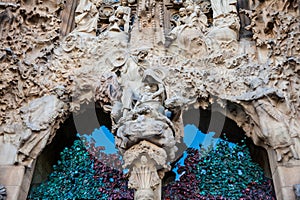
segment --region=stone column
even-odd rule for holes
[[[5,186],[7,194],[7,200],[26,200],[30,186],[30,185],[34,170],[34,166],[33,168],[28,168],[24,166],[8,165],[0,165],[0,183]],[[34,162],[33,167],[35,164]]]
[[[0,136],[0,184],[4,186],[6,190],[7,198],[7,200],[25,200],[29,189],[32,176],[33,172],[33,170],[29,170],[27,169],[23,166],[14,165],[14,159],[16,155],[17,149],[13,144],[4,142],[2,138]]]
[[[145,140],[133,146],[125,152],[123,158],[125,162],[123,167],[129,169],[130,176],[129,181],[129,187],[135,189],[135,194],[134,199],[137,200],[149,199],[154,200],[161,200],[161,182],[165,172],[170,170],[170,167],[167,163],[167,153],[164,149],[157,146]]]
[[[300,184],[300,160],[298,160],[292,159],[287,162],[277,162],[276,159],[277,158],[275,153],[274,150],[270,149],[268,151],[269,160],[271,169],[272,177],[275,189],[277,200],[296,200],[296,196],[293,188],[295,184]]]
[[[0,159],[1,157],[0,164],[0,184],[4,186],[6,190],[7,196],[7,200],[26,200],[28,192],[30,188],[31,180],[33,176],[35,161],[32,163],[32,167],[30,168],[20,165],[15,165],[15,160],[14,160],[16,155],[17,149],[13,144],[4,142],[5,141],[0,141]]]

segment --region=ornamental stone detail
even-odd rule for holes
[[[104,1],[80,0],[73,13],[62,1],[31,2],[21,1],[0,4],[0,35],[1,41],[0,56],[1,66],[0,95],[0,148],[9,148],[10,155],[1,163],[22,165],[30,167],[39,154],[55,135],[56,131],[69,114],[79,112],[82,104],[94,102],[106,111],[110,113],[117,147],[124,156],[124,167],[129,168],[130,174],[129,185],[136,190],[135,199],[160,199],[160,184],[165,172],[171,169],[168,164],[177,158],[178,145],[182,143],[183,133],[182,113],[190,107],[208,109],[214,103],[220,105],[220,112],[226,111],[226,116],[236,122],[254,142],[255,144],[274,151],[278,163],[288,163],[300,159],[300,81],[299,77],[300,67],[300,22],[299,3],[295,0],[272,1],[208,0],[201,1],[179,0],[136,0]],[[74,24],[64,24],[67,13],[74,16]],[[60,35],[62,18],[64,30],[71,29],[65,36]]]

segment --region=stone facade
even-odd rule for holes
[[[125,160],[124,167],[130,169],[130,187],[137,189],[135,199],[160,199],[160,182],[165,172],[170,169],[168,163],[174,161],[178,143],[182,142],[183,133],[182,112],[190,106],[206,109],[213,104],[220,105],[228,118],[234,120],[256,144],[267,149],[278,199],[297,199],[292,187],[300,183],[300,91],[300,16],[299,0],[264,1],[214,0],[192,1],[145,0],[99,1],[82,0],[76,1],[17,1],[0,1],[0,35],[1,39],[0,58],[1,63],[0,100],[0,167],[1,171],[0,182],[6,187],[8,199],[25,199],[36,159],[45,146],[50,143],[61,123],[72,113],[79,112],[83,103],[94,102],[110,113],[117,145]],[[5,171],[12,176],[1,175]]]

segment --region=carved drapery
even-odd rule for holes
[[[246,6],[237,6],[237,1],[183,1],[91,1],[80,1],[75,12],[75,29],[64,37],[60,37],[60,14],[64,8],[62,2],[31,2],[1,3],[0,34],[2,46],[0,50],[1,69],[0,130],[0,143],[12,145],[16,163],[29,166],[46,144],[51,141],[59,124],[69,113],[79,111],[81,104],[96,101],[107,111],[111,113],[113,129],[118,147],[123,154],[145,143],[151,148],[165,152],[165,163],[174,160],[178,144],[183,136],[182,111],[190,106],[206,108],[215,101],[228,110],[227,116],[236,122],[256,144],[275,150],[279,162],[287,162],[291,159],[299,159],[300,149],[300,139],[299,54],[299,6],[297,1],[252,1]],[[142,170],[144,174],[154,173],[157,160],[146,152],[144,152],[128,165],[132,174]],[[150,185],[144,188],[151,196],[156,195],[154,186]],[[251,22],[240,25],[240,15]],[[162,178],[160,169],[156,169],[157,177]],[[252,33],[239,37],[243,31]],[[144,162],[149,162],[149,169],[144,167]],[[131,187],[136,187],[133,179]]]

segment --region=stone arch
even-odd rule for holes
[[[232,99],[227,101],[226,106],[222,103],[216,107],[215,111],[224,116],[236,124],[240,130],[246,134],[248,139],[250,143],[248,143],[250,148],[253,152],[254,158],[257,153],[263,157],[257,157],[259,160],[260,166],[262,166],[266,173],[273,181],[275,188],[277,198],[282,198],[282,194],[290,197],[288,198],[294,198],[292,193],[287,192],[292,190],[292,186],[288,182],[278,179],[278,176],[289,176],[292,181],[294,181],[298,178],[292,178],[293,175],[288,175],[286,169],[287,164],[284,164],[288,158],[292,154],[291,149],[286,150],[283,156],[287,156],[285,160],[281,160],[281,164],[278,164],[278,154],[275,153],[276,148],[269,143],[266,138],[262,138],[260,134],[263,128],[258,124],[254,122],[256,118],[262,116],[253,115],[253,108],[252,101],[238,101],[232,101]],[[273,107],[270,107],[275,110],[271,110],[267,117],[266,115],[265,122],[270,124],[274,119],[276,120],[276,114],[280,115],[284,114],[280,110]],[[284,104],[283,107],[285,107],[285,101],[279,101],[280,97],[276,96],[272,100],[268,97],[263,97],[269,101],[274,101],[280,104]],[[296,144],[297,143],[289,143],[291,138],[292,137],[286,137],[288,138],[284,143],[283,148]],[[207,118],[211,117],[211,112],[210,107],[207,112],[207,105],[202,109],[208,113],[203,115]],[[286,122],[279,122],[280,120],[276,121],[287,128]],[[294,157],[293,162],[298,163],[297,157]],[[203,130],[209,130],[209,126],[207,127],[202,127]],[[286,187],[286,189],[278,189],[281,187]],[[291,174],[295,173],[296,169],[291,173]],[[268,120],[270,116],[272,120]],[[223,102],[220,99],[219,102]],[[256,146],[256,151],[255,149],[254,146]],[[235,111],[239,110],[239,112]],[[265,160],[262,162],[260,161]]]
[[[266,147],[269,155],[273,177],[277,178],[277,198],[295,198],[291,195],[292,185],[300,182],[299,178],[293,175],[299,171],[300,136],[299,113],[299,48],[297,48],[299,32],[299,6],[296,1],[251,1],[242,12],[250,20],[241,27],[252,32],[246,37],[238,37],[240,26],[240,19],[236,7],[236,1],[224,1],[227,5],[222,5],[217,1],[198,1],[206,4],[207,12],[212,14],[212,18],[206,19],[203,5],[196,5],[191,2],[184,4],[180,1],[174,1],[170,3],[162,2],[150,9],[145,9],[156,4],[147,5],[141,0],[137,7],[126,1],[110,6],[110,12],[98,13],[97,6],[91,1],[82,2],[75,12],[76,1],[71,1],[70,7],[62,11],[64,6],[51,1],[45,3],[26,1],[19,4],[12,2],[1,2],[1,38],[3,42],[0,59],[4,66],[1,70],[1,83],[0,144],[0,154],[6,157],[1,162],[1,167],[15,169],[23,175],[30,171],[30,167],[40,152],[53,138],[57,129],[70,113],[80,110],[80,105],[102,99],[108,108],[119,94],[105,93],[95,98],[96,87],[105,83],[107,77],[101,80],[102,75],[106,72],[112,72],[119,77],[129,69],[127,65],[134,65],[136,79],[140,71],[135,67],[155,67],[159,72],[166,71],[167,76],[162,80],[155,78],[150,73],[151,83],[165,90],[165,94],[159,97],[169,101],[162,106],[167,106],[175,117],[177,126],[172,128],[180,131],[182,108],[195,102],[205,107],[214,100],[233,102],[243,112],[235,112],[233,107],[227,116],[240,125],[256,144]],[[188,39],[188,32],[180,36],[180,30],[175,37],[164,37],[169,27],[169,17],[181,8],[187,9],[187,16],[181,20],[183,24],[178,24],[178,30],[188,26],[193,40],[181,43],[182,48],[166,48],[166,43],[176,44],[176,40]],[[148,59],[139,57],[139,51],[144,47],[142,43],[131,43],[135,38],[144,38],[147,42]],[[82,28],[72,30],[74,14],[77,19],[76,25]],[[203,35],[194,34],[201,22]],[[201,53],[203,49],[203,41],[207,46],[205,57]],[[99,15],[102,23],[100,30],[96,22]],[[118,90],[111,82],[107,85],[114,91]],[[131,11],[137,14],[135,21],[131,19]],[[15,189],[19,192],[21,183],[17,181]],[[64,23],[60,26],[60,13]],[[133,23],[136,31],[130,32]],[[66,37],[61,38],[59,32],[61,31]],[[22,199],[26,189],[22,188],[22,195]],[[192,53],[185,47],[192,47]],[[163,113],[158,108],[159,115]],[[85,19],[90,23],[84,24]]]
[[[51,143],[46,146],[41,152],[39,156],[37,157],[33,175],[31,183],[31,187],[34,187],[45,181],[50,173],[51,173],[53,169],[52,168],[54,164],[56,164],[60,157],[60,152],[62,152],[65,147],[70,147],[73,143],[76,137],[77,132],[73,123],[73,119],[71,115],[70,117],[65,120],[57,131]]]
[[[82,104],[80,110],[76,113],[70,113],[64,122],[60,122],[60,126],[57,130],[52,140],[41,152],[36,159],[33,176],[31,183],[31,187],[34,187],[42,182],[46,180],[47,176],[52,172],[54,163],[55,165],[60,158],[60,152],[62,152],[65,147],[71,147],[75,139],[78,139],[78,134],[80,135],[85,134],[90,135],[95,129],[103,125],[110,129],[111,129],[111,123],[110,119],[109,114],[105,113],[99,106],[93,103],[87,104]]]
[[[267,150],[267,146],[259,146],[253,142],[252,138],[246,135],[246,133],[241,126],[237,125],[243,120],[239,119],[243,116],[247,118],[245,114],[240,114],[239,117],[232,117],[236,115],[233,113],[237,108],[241,109],[240,106],[231,102],[227,102],[227,104],[224,108],[219,105],[214,105],[212,109],[211,103],[206,109],[200,108],[197,109],[191,108],[183,114],[184,124],[193,124],[197,126],[202,133],[216,132],[214,137],[224,139],[224,135],[228,141],[235,143],[241,143],[241,141],[245,141],[246,144],[250,151],[251,156],[254,162],[258,163],[264,171],[267,177],[272,178],[269,160]],[[200,117],[198,118],[194,116]]]

